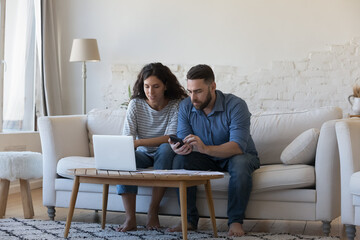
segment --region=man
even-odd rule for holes
[[[250,113],[244,100],[231,94],[225,94],[216,89],[215,77],[211,68],[206,65],[198,65],[191,68],[187,75],[187,88],[189,96],[180,103],[178,118],[177,136],[182,138],[185,144],[180,148],[180,143],[176,143],[169,141],[173,150],[177,154],[174,159],[173,165],[173,169],[203,170],[226,171],[230,173],[230,178],[228,192],[228,213],[229,236],[241,236],[245,234],[242,226],[245,212],[252,186],[252,172],[260,166],[259,160],[255,146],[250,133]],[[187,193],[187,217],[189,230],[197,228],[199,217],[196,205],[196,187],[189,187]],[[172,231],[181,231],[181,224],[168,230]]]

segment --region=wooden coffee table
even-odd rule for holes
[[[69,170],[69,173],[75,176],[68,214],[65,228],[64,237],[67,238],[71,224],[78,192],[80,183],[88,183],[103,184],[102,226],[103,230],[105,227],[108,196],[109,185],[131,185],[157,187],[175,187],[179,188],[182,229],[183,239],[187,239],[187,187],[189,187],[204,184],[207,198],[210,216],[215,237],[217,237],[217,233],[214,208],[211,190],[210,179],[216,179],[223,178],[224,174],[220,172],[202,171],[176,170],[158,170],[129,172],[127,171],[109,171],[97,170],[93,168],[79,168]]]

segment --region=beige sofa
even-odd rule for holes
[[[253,188],[245,218],[253,219],[315,220],[323,222],[323,230],[326,235],[330,232],[330,222],[340,215],[340,188],[339,157],[334,125],[336,120],[342,118],[342,110],[335,107],[325,107],[316,109],[293,112],[253,114],[251,121],[251,133],[259,153],[261,167],[253,173]],[[45,117],[39,118],[39,125],[44,163],[43,182],[43,204],[48,207],[49,218],[55,219],[55,207],[68,207],[73,184],[73,180],[66,173],[67,168],[86,167],[94,167],[91,138],[92,134],[121,134],[125,110],[93,110],[87,115]],[[280,154],[298,135],[311,128],[321,129],[318,140],[313,147],[316,154],[313,163],[285,165],[280,160]],[[101,210],[102,205],[102,186],[91,184],[81,184],[76,205],[76,208]],[[229,174],[223,179],[212,181],[212,187],[216,217],[227,218],[227,191]],[[179,215],[179,209],[175,189],[168,189],[166,194],[161,204],[160,214],[170,214]],[[137,212],[147,212],[151,192],[150,188],[140,186],[137,198]],[[109,191],[108,210],[113,211],[124,211],[121,197],[117,195],[115,186],[111,186]],[[201,216],[208,216],[207,204],[204,189],[199,186],[197,203]]]

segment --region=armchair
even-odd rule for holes
[[[347,237],[350,240],[354,240],[356,231],[355,225],[360,225],[360,118],[354,118],[352,119],[343,119],[336,123],[336,132],[339,150],[340,160],[341,184],[341,221],[345,225]]]

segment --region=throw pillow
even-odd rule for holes
[[[280,159],[284,164],[311,164],[314,162],[315,158],[317,143],[319,136],[320,132],[318,129],[312,128],[302,133],[297,137],[282,151]]]

